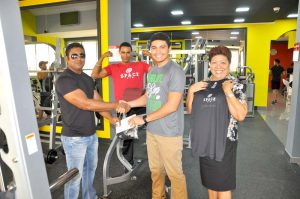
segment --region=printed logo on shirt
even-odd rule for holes
[[[217,82],[213,82],[215,83],[210,87],[213,89],[217,86]]]
[[[147,87],[147,108],[152,111],[155,111],[159,109],[162,105],[160,93],[160,89],[159,84],[162,83],[163,79],[163,74],[148,74],[147,78],[148,82]]]
[[[125,72],[125,74],[120,74],[120,78],[123,79],[134,79],[134,78],[139,76],[139,72],[133,72],[133,69],[131,68],[127,68]]]
[[[210,102],[215,102],[216,101],[216,97],[213,97],[213,94],[208,94],[208,96],[204,98],[203,97],[203,102],[212,103]]]

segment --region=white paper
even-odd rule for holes
[[[28,152],[28,154],[31,155],[36,152],[38,151],[38,149],[35,135],[36,134],[32,133],[25,136]]]
[[[133,115],[132,115],[121,120],[121,125],[118,124],[120,123],[117,123],[116,127],[116,131],[117,135],[119,133],[127,130],[132,128],[134,127],[132,127],[128,124],[128,120],[136,116],[136,114],[135,114]]]

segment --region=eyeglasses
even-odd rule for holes
[[[70,58],[73,60],[78,59],[76,58],[80,57],[80,59],[85,59],[86,55],[83,53],[78,54],[80,55],[76,54],[71,54]]]

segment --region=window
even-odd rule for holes
[[[30,76],[36,76],[37,71],[39,71],[39,62],[42,61],[48,61],[47,68],[49,68],[49,67],[54,60],[55,62],[55,51],[50,45],[41,43],[42,44],[26,44],[25,47],[26,56],[27,64]]]

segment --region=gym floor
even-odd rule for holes
[[[240,125],[237,164],[237,188],[233,193],[233,198],[244,199],[299,199],[300,193],[300,167],[296,164],[292,164],[288,163],[288,156],[286,155],[284,147],[265,122],[260,115],[256,112],[254,118],[248,118]],[[151,178],[149,169],[147,163],[147,158],[145,140],[145,130],[139,131],[139,140],[136,140],[135,147],[135,155],[136,159],[144,159],[143,164],[138,168],[137,175],[137,179],[114,185],[108,187],[112,192],[109,198],[116,199],[147,199],[151,198]],[[183,165],[186,176],[189,196],[190,199],[194,199],[207,198],[207,191],[201,184],[198,158],[191,157],[191,150],[186,148],[183,150]],[[98,194],[102,195],[103,191],[102,176],[102,167],[105,155],[110,143],[108,140],[99,139],[99,161],[94,184]],[[60,159],[51,165],[47,165],[47,170],[50,182],[54,181],[57,177],[66,171],[64,157],[60,154]],[[123,169],[115,154],[112,159],[110,170],[112,176],[117,176],[123,174]],[[53,198],[58,199],[63,199],[63,188],[53,193]],[[189,116],[186,116],[186,128],[185,132],[189,132]]]
[[[288,158],[283,145],[269,127],[265,120],[256,112],[254,118],[248,118],[240,124],[237,165],[237,188],[233,193],[233,198],[242,199],[299,199],[300,193],[300,167],[296,164],[288,163]],[[135,143],[135,158],[144,160],[142,164],[138,169],[136,174],[137,179],[114,185],[108,187],[112,192],[109,198],[114,199],[147,199],[151,198],[151,177],[147,162],[147,157],[145,141],[145,130],[139,131],[139,139]],[[207,198],[207,191],[201,184],[198,159],[191,156],[191,150],[186,148],[183,150],[183,165],[187,180],[188,191],[190,199],[199,199]],[[94,184],[98,195],[103,195],[102,171],[102,167],[105,155],[110,143],[110,140],[99,139],[99,160]],[[46,164],[49,181],[51,183],[62,174],[67,171],[63,154],[59,152],[59,159],[52,164]],[[110,169],[111,176],[118,176],[122,174],[124,170],[115,154],[112,158]],[[57,199],[63,199],[63,187],[53,193],[52,198]],[[189,124],[190,119],[188,115],[186,117],[186,127],[185,132],[189,132]],[[45,151],[49,145],[43,144]],[[3,165],[2,169],[7,169]]]

